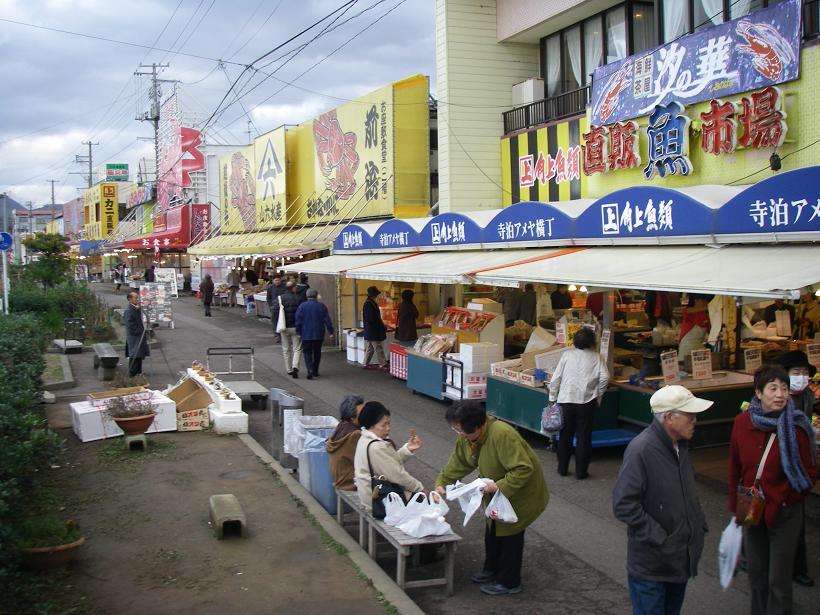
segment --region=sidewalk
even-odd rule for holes
[[[611,516],[611,492],[622,459],[622,450],[595,450],[588,481],[559,477],[555,471],[555,455],[547,450],[542,437],[526,434],[540,460],[552,496],[546,512],[527,530],[523,576],[524,592],[513,597],[484,597],[469,580],[469,575],[481,566],[483,555],[482,525],[474,520],[465,529],[456,510],[447,519],[464,538],[456,554],[456,594],[446,601],[436,588],[409,590],[410,597],[428,614],[448,614],[469,611],[485,613],[528,612],[621,614],[631,611],[626,584],[626,528]],[[334,414],[342,396],[352,393],[385,403],[392,412],[392,437],[400,444],[414,428],[425,444],[408,466],[408,471],[430,487],[452,450],[455,437],[443,421],[445,405],[420,395],[411,395],[405,384],[382,372],[365,371],[347,364],[343,353],[325,349],[320,379],[311,381],[291,379],[284,374],[280,347],[273,345],[270,323],[245,314],[238,308],[213,308],[214,318],[203,319],[200,303],[189,297],[174,302],[176,328],[156,333],[163,345],[146,364],[152,383],[159,387],[176,379],[176,373],[195,359],[203,360],[208,346],[248,345],[255,347],[257,378],[263,385],[286,389],[305,399],[306,414]],[[698,577],[690,583],[683,613],[742,613],[749,609],[748,581],[742,573],[728,591],[721,590],[717,578],[717,542],[729,516],[725,509],[725,488],[702,482],[698,490],[711,528]],[[809,570],[820,577],[820,508],[815,500],[809,508]],[[820,588],[795,587],[795,614],[814,614],[820,597]],[[270,440],[270,417],[266,411],[250,411],[250,434],[267,449]],[[124,302],[102,286],[97,289],[111,303]],[[379,561],[388,574],[392,572],[392,558]]]

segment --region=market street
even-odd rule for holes
[[[588,481],[556,475],[554,454],[547,450],[543,437],[527,437],[540,459],[551,494],[548,508],[526,533],[522,593],[511,597],[484,597],[467,577],[480,568],[483,555],[482,524],[476,518],[464,529],[457,506],[452,506],[448,521],[464,538],[457,552],[455,596],[445,601],[439,588],[408,590],[410,597],[427,613],[506,612],[514,604],[518,613],[544,612],[547,605],[550,613],[624,613],[630,610],[626,581],[626,528],[611,515],[611,493],[623,450],[594,451]],[[185,296],[173,302],[175,328],[156,330],[161,345],[145,363],[144,370],[153,388],[163,388],[194,360],[204,360],[207,347],[248,346],[255,347],[257,381],[267,386],[286,389],[305,400],[305,414],[337,415],[336,407],[344,395],[354,393],[383,403],[392,411],[392,437],[401,444],[413,428],[425,443],[416,458],[408,463],[408,471],[430,487],[448,457],[456,437],[443,420],[445,405],[420,395],[412,395],[403,382],[381,372],[369,371],[347,364],[344,353],[325,350],[320,380],[293,379],[284,374],[280,346],[273,346],[270,322],[245,315],[241,308],[213,308],[213,318],[204,319],[199,301]],[[710,527],[699,576],[688,584],[684,613],[740,613],[749,610],[748,583],[745,573],[739,573],[735,583],[724,593],[717,579],[717,547],[721,531],[728,521],[724,488],[711,480],[699,483],[699,493]],[[810,574],[820,575],[820,503],[815,495],[807,503],[807,537]],[[251,436],[268,449],[271,437],[269,412],[249,409]],[[795,614],[816,613],[820,589],[794,586]],[[94,285],[95,291],[115,308],[125,304],[124,295],[113,295],[111,285]],[[697,465],[699,453],[714,455],[714,448],[692,453]],[[390,574],[391,558],[381,561]]]

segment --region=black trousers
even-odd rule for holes
[[[211,316],[211,303],[204,303],[204,308],[205,316]]]
[[[323,341],[322,339],[316,340],[306,340],[302,339],[302,350],[308,375],[318,375],[319,366],[321,357],[321,352]]]
[[[596,399],[584,404],[560,404],[563,411],[563,427],[561,431],[557,449],[558,465],[558,473],[565,476],[568,472],[570,458],[573,448],[573,437],[576,437],[575,458],[575,474],[577,478],[586,478],[590,460],[591,450],[593,414],[597,406]]]
[[[795,554],[794,567],[794,576],[800,575],[809,576],[807,554],[805,531],[805,499],[802,504],[804,509],[803,521],[801,525],[801,530],[797,549]]]
[[[496,536],[496,522],[493,521],[485,526],[485,556],[484,571],[495,573],[496,582],[508,588],[514,588],[521,585],[521,569],[523,557],[524,537],[524,531],[510,536]]]
[[[128,358],[129,366],[129,376],[132,377],[142,373],[142,358]]]

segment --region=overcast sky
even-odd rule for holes
[[[75,155],[88,154],[82,141],[100,142],[94,149],[94,165],[110,162],[128,162],[133,172],[140,157],[153,158],[153,141],[138,139],[153,136],[151,123],[135,121],[136,114],[147,111],[148,81],[133,74],[140,63],[170,63],[161,78],[181,81],[188,110],[208,118],[243,67],[344,4],[346,0],[145,0],[112,2],[108,0],[1,0],[0,5],[0,75],[3,91],[0,118],[0,190],[22,203],[30,200],[39,205],[50,202],[50,179],[57,179],[56,201],[60,203],[78,196],[77,187],[84,186],[83,167],[74,163]],[[411,74],[428,74],[434,91],[434,3],[430,0],[358,0],[336,21],[335,28],[311,43],[274,74],[283,81],[257,73],[247,89],[266,79],[258,88],[242,97],[244,108],[234,103],[221,117],[216,133],[205,137],[214,142],[248,143],[248,111],[254,123],[251,130],[263,133],[284,123],[295,124],[355,97]],[[144,45],[136,47],[20,25],[1,20],[10,20]],[[260,66],[310,41],[329,20],[256,65]],[[320,64],[296,81],[276,95],[278,90],[321,60]],[[285,58],[263,69],[268,73],[281,65]],[[224,72],[215,59],[225,60]],[[346,41],[345,47],[324,59]],[[190,53],[210,60],[181,55]]]

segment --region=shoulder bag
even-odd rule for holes
[[[279,314],[277,322],[276,331],[277,333],[281,333],[287,328],[286,323],[286,317],[285,310],[281,296],[278,297],[279,307]]]
[[[749,487],[738,485],[735,518],[736,524],[747,526],[757,526],[762,517],[765,505],[765,497],[762,489],[761,478],[765,463],[777,433],[772,432],[770,435],[768,442],[758,467],[755,479],[753,486]]]
[[[366,451],[369,469],[371,477],[372,495],[372,514],[375,519],[384,519],[386,515],[385,500],[390,493],[396,493],[401,499],[406,505],[405,492],[404,488],[400,485],[387,481],[383,475],[376,476],[373,471],[369,453],[369,447],[376,441],[374,440],[367,445]]]

